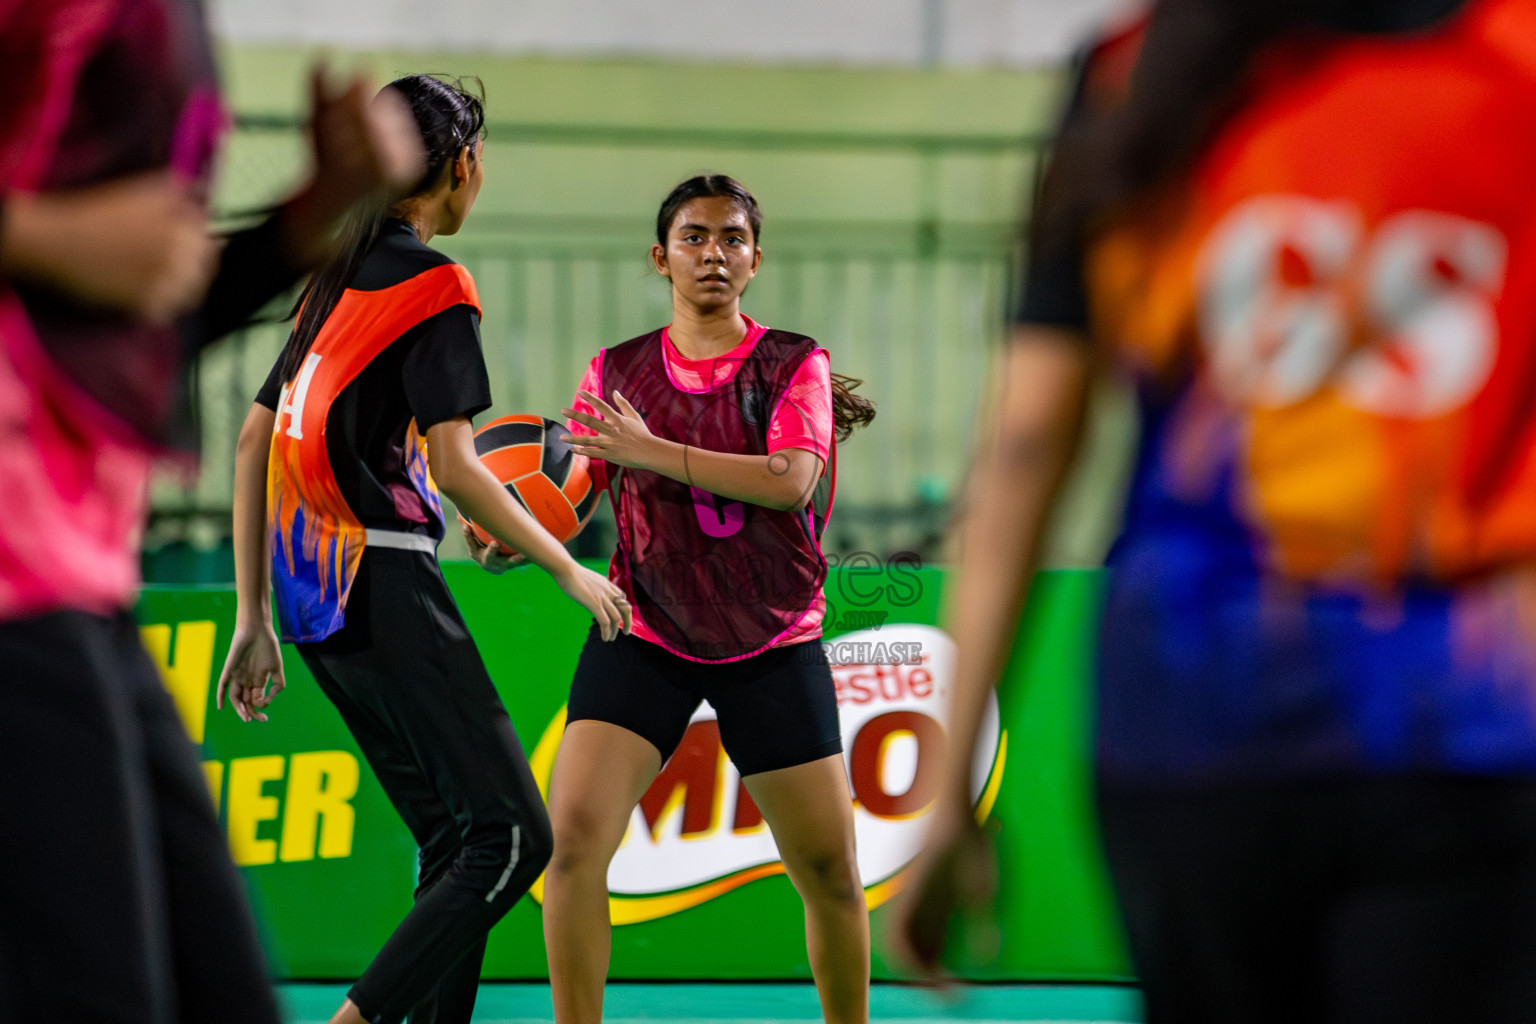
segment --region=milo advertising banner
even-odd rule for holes
[[[414,846],[340,721],[291,649],[284,661],[288,686],[269,709],[269,723],[245,723],[213,708],[214,686],[233,630],[234,596],[228,589],[150,589],[138,608],[143,636],[205,757],[206,772],[236,861],[245,873],[277,972],[288,978],[345,978],[359,973],[409,906],[415,875]],[[1005,878],[994,918],[977,932],[996,939],[954,964],[960,973],[983,980],[1128,978],[1090,821],[1086,686],[1099,576],[1086,572],[1047,573],[1036,588],[1001,695],[988,709],[971,780],[977,814],[995,834]],[[808,979],[802,909],[778,859],[772,836],[721,745],[713,710],[705,703],[696,713],[680,746],[635,810],[609,874],[615,979]],[[856,825],[860,871],[876,934],[875,977],[893,976],[879,954],[880,908],[897,893],[924,834],[946,740],[942,723],[956,656],[951,639],[935,625],[945,573],[906,562],[886,566],[860,557],[832,571],[828,584],[828,630],[822,647],[832,663]],[[493,578],[469,563],[446,563],[445,572],[545,790],[564,726],[567,690],[588,621],[545,575],[529,568]],[[487,978],[525,979],[545,977],[538,883],[493,932],[486,961]]]
[[[954,647],[948,636],[934,626],[903,624],[847,635],[825,645],[838,689],[840,719],[854,807],[860,870],[870,907],[881,905],[899,889],[900,875],[921,844],[926,811],[936,795],[944,735],[942,725],[945,682],[954,668]],[[753,881],[785,872],[770,832],[722,745],[714,710],[706,703],[697,710],[680,746],[632,813],[630,827],[609,871],[611,918],[615,924],[639,923],[686,911]],[[1005,754],[994,700],[987,713],[973,780],[980,818],[989,816],[1004,776]],[[545,793],[565,719],[563,707],[535,748],[531,766]],[[536,884],[531,895],[541,900],[542,885]]]

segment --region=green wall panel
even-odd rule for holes
[[[827,540],[833,550],[920,551],[935,561],[948,506],[957,493],[1002,334],[1016,240],[1059,96],[1061,76],[1054,71],[839,68],[520,58],[482,54],[333,54],[337,65],[371,67],[381,81],[403,72],[426,70],[479,75],[485,83],[489,122],[485,188],[463,232],[434,242],[467,266],[477,281],[484,311],[482,333],[497,414],[528,411],[553,416],[568,401],[587,361],[600,349],[654,328],[670,319],[669,290],[647,265],[655,211],[665,192],[686,175],[708,170],[732,173],[752,187],[765,208],[764,265],[744,300],[743,310],[765,324],[812,335],[829,349],[835,370],[860,378],[881,414],[844,452],[838,517]],[[237,46],[222,53],[227,91],[237,122],[223,162],[215,205],[226,211],[251,210],[284,194],[305,168],[300,120],[312,52],[297,48]],[[207,353],[199,368],[205,441],[203,469],[195,480],[167,478],[155,490],[149,549],[180,540],[209,549],[227,532],[236,434],[287,333],[282,326],[255,329]],[[1129,451],[1121,429],[1086,447],[1094,467],[1050,549],[1051,564],[1096,565],[1108,538],[1117,466]],[[444,554],[464,557],[457,536],[449,537]],[[1121,423],[1124,405],[1100,405]]]
[[[148,641],[203,751],[235,852],[250,887],[277,972],[288,978],[345,978],[358,974],[409,906],[414,874],[414,846],[339,721],[291,648],[284,658],[289,687],[273,704],[267,724],[246,724],[213,708],[213,688],[229,642],[235,599],[225,588],[147,588],[137,611]],[[1101,575],[1090,571],[1044,573],[1025,616],[1000,700],[1000,725],[1007,747],[989,820],[996,833],[1004,876],[997,917],[1002,943],[990,961],[962,958],[955,967],[967,976],[985,979],[1124,979],[1128,972],[1108,896],[1090,815],[1088,737],[1090,654]],[[782,875],[747,882],[672,915],[614,928],[613,978],[808,978],[800,903]],[[471,564],[449,562],[443,568],[523,742],[531,753],[561,711],[587,622],[545,574],[527,568],[493,578]],[[859,633],[865,640],[936,622],[946,576],[940,570],[853,565],[834,569],[827,588],[835,624],[877,628]],[[540,907],[524,898],[493,933],[486,963],[487,978],[539,978],[545,976]],[[876,945],[875,976],[892,976]],[[884,909],[874,910],[876,936]]]

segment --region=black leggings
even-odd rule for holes
[[[330,639],[298,648],[317,682],[337,708],[386,793],[419,845],[419,878],[415,904],[349,994],[369,1021],[392,1024],[409,1014],[413,1022],[468,1024],[474,1005],[488,932],[544,870],[553,845],[546,811],[514,729],[432,557],[422,552],[368,549],[348,602],[347,627]]]
[[[0,851],[0,1021],[86,1021],[127,1024],[218,1021],[277,1024],[280,1020],[242,885],[218,823],[198,756],[129,615],[105,618],[74,611],[0,623]]]
[[[1099,786],[1104,841],[1151,1024],[1525,1024],[1536,1019],[1536,781],[1435,777],[1410,777],[1196,787]]]

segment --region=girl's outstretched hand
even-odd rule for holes
[[[378,189],[390,198],[397,198],[416,184],[426,170],[426,150],[408,101],[398,90],[386,88],[376,94],[368,76],[353,74],[334,84],[327,68],[321,63],[311,69],[310,94],[310,143],[315,165],[315,178],[341,194],[351,196],[353,201]]]
[[[332,256],[337,244],[337,222],[359,201],[388,203],[406,193],[427,169],[425,147],[407,100],[394,88],[375,93],[367,76],[350,75],[335,83],[324,65],[316,65],[311,71],[309,133],[313,166],[309,182],[285,204],[282,215],[289,256],[303,266],[317,266]]]
[[[591,392],[583,390],[577,394],[598,412],[596,416],[567,407],[562,414],[568,419],[597,431],[595,435],[564,434],[561,439],[574,447],[576,451],[589,457],[602,459],[616,466],[646,469],[650,467],[661,441],[652,434],[641,416],[620,392],[613,392],[614,401],[611,405]]]
[[[553,577],[567,595],[591,612],[599,627],[603,641],[612,641],[622,632],[629,633],[632,623],[632,610],[621,589],[603,576],[572,561],[568,569],[552,573]]]
[[[926,980],[944,981],[942,959],[951,923],[957,916],[975,916],[986,909],[996,894],[997,862],[991,839],[979,826],[969,807],[940,806],[933,811],[932,824],[921,853],[909,870],[906,884],[898,897],[889,922],[888,945],[897,960]]]
[[[268,721],[267,717],[262,711],[285,686],[280,645],[277,636],[269,624],[251,625],[237,625],[216,692],[216,707],[222,709],[226,693],[233,708],[242,721]]]

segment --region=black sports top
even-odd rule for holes
[[[481,350],[478,313],[469,305],[456,305],[426,319],[402,334],[360,372],[333,401],[327,421],[327,455],[344,500],[365,526],[430,533],[430,524],[407,472],[408,429],[413,418],[423,435],[433,425],[459,417],[471,417],[492,405],[488,376]],[[453,260],[419,241],[413,229],[403,221],[390,220],[348,287],[357,291],[376,291],[393,287],[432,268],[452,264]],[[279,359],[255,399],[257,403],[276,412],[280,394]]]

